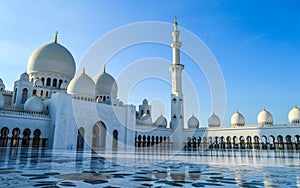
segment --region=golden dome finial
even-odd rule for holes
[[[264,106],[263,111],[266,111],[266,108]]]
[[[83,76],[84,75],[86,70],[84,66],[82,72]]]
[[[54,43],[58,43],[57,42],[58,30],[57,32],[56,30],[54,41]]]
[[[174,25],[173,23],[174,27],[174,30],[177,30],[178,25],[177,21],[177,17],[175,15],[174,20]]]
[[[103,69],[103,73],[106,73],[106,64],[105,64]]]

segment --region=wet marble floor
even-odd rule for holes
[[[169,151],[137,150],[139,151],[105,151],[93,152],[89,151],[77,152],[73,150],[49,150],[39,151],[29,150],[25,151],[2,148],[0,152],[0,181],[1,187],[39,187],[43,188],[58,187],[222,187],[220,186],[232,187],[300,187],[300,155],[298,152],[276,151],[246,150],[241,151],[235,150],[227,150],[223,151],[219,150],[202,152],[187,152],[173,153]]]

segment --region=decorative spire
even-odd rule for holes
[[[296,106],[295,104],[294,108],[298,108],[297,104]]]
[[[266,108],[264,107],[263,111],[266,111]]]
[[[173,23],[174,27],[174,30],[177,30],[178,25],[177,21],[177,17],[175,15],[174,20],[174,25]]]
[[[54,41],[54,43],[58,43],[57,42],[58,30],[57,32],[56,30]]]
[[[103,69],[103,73],[106,73],[106,64],[105,64]]]
[[[82,74],[85,75],[85,67],[83,67]]]

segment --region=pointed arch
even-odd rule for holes
[[[106,144],[106,128],[105,124],[101,121],[99,121],[95,124],[94,124],[92,132],[92,148],[94,149],[101,148],[105,148]]]

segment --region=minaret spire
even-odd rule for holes
[[[106,64],[105,64],[103,69],[103,73],[106,73]]]
[[[58,31],[56,31],[54,39],[54,43],[57,43]]]
[[[174,132],[172,136],[173,144],[173,148],[176,149],[182,149],[183,145],[183,141],[182,132],[184,128],[184,109],[183,102],[182,79],[182,72],[184,68],[184,65],[180,63],[180,53],[181,43],[179,40],[180,31],[176,29],[178,26],[177,19],[175,16],[173,27],[174,25],[174,29],[172,33],[173,40],[171,44],[172,52],[172,63],[169,67],[172,77],[172,82],[171,105],[171,118],[170,127]]]
[[[177,17],[175,15],[174,20],[174,25],[173,23],[174,27],[174,30],[177,30],[178,25],[177,21]]]

